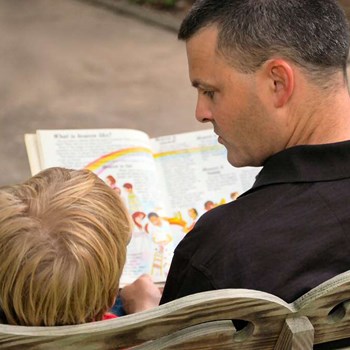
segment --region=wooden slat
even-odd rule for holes
[[[341,304],[350,299],[350,287],[349,272],[346,272],[322,284],[295,301],[293,304],[298,311],[298,316],[307,316],[313,325],[315,330],[315,344],[323,343],[346,338],[350,336],[350,317],[345,309],[343,317],[336,317],[332,318],[329,314],[337,305]],[[344,309],[348,307],[348,303],[344,304]]]
[[[271,350],[278,346],[282,349],[284,344],[288,344],[289,339],[294,340],[294,344],[302,344],[305,350],[312,342],[309,320],[314,330],[314,342],[318,344],[346,338],[350,336],[350,318],[348,310],[350,306],[350,273],[346,272],[321,285],[290,304],[268,293],[242,289],[222,290],[200,293],[177,300],[145,312],[116,319],[73,326],[53,327],[27,327],[0,325],[0,349],[40,349],[44,350],[63,349],[105,350],[112,349],[122,349],[135,347],[139,350],[162,349],[206,350],[210,349]],[[236,332],[232,325],[232,319],[248,320],[248,327]]]
[[[221,350],[232,349],[234,338],[236,331],[232,321],[216,321],[190,327],[161,338],[137,347],[133,348],[133,350],[190,350],[199,350],[197,349],[208,350],[219,349]]]
[[[133,346],[139,343],[162,337],[191,326],[217,320],[245,319],[255,323],[255,336],[240,346],[243,350],[263,339],[267,345],[260,350],[271,348],[271,344],[275,343],[278,335],[278,331],[282,326],[285,315],[293,312],[289,305],[282,300],[267,293],[238,289],[236,290],[221,290],[213,292],[206,292],[186,297],[164,305],[152,310],[134,315],[126,316],[113,320],[74,326],[54,327],[24,327],[4,325],[0,325],[0,349],[6,349],[11,347],[11,341],[2,339],[2,334],[20,335],[20,342],[16,342],[24,349],[26,344],[42,344],[52,339],[48,345],[47,349],[54,349],[64,343],[65,346],[72,345],[81,346],[91,342],[96,343],[106,341],[105,349],[109,349],[109,344],[113,344],[113,348],[118,349]],[[270,328],[265,327],[266,318],[271,318]],[[264,320],[254,319],[259,314]]]
[[[281,332],[278,340],[275,346],[274,350],[312,350],[314,342],[314,329],[311,323],[307,317],[294,317],[292,318],[287,318]]]

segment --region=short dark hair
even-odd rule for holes
[[[247,73],[255,71],[267,60],[278,55],[290,60],[307,71],[319,84],[326,83],[329,79],[330,75],[343,70],[345,78],[349,46],[349,27],[347,19],[343,10],[336,0],[210,0],[197,0],[183,21],[179,31],[178,38],[182,40],[188,40],[201,29],[215,24],[219,30],[217,46],[218,50],[236,69]]]

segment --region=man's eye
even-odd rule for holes
[[[213,99],[214,95],[215,92],[213,91],[203,91],[203,95],[207,96],[211,99]]]

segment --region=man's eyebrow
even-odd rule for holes
[[[199,79],[194,79],[192,82],[192,86],[196,88],[209,89],[213,89],[213,85],[212,87],[211,85],[204,82]]]

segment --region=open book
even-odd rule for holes
[[[122,275],[121,285],[128,284],[145,272],[151,274],[155,282],[164,282],[169,268],[174,248],[191,229],[201,215],[214,207],[236,199],[238,195],[250,188],[259,170],[258,168],[234,168],[227,161],[226,149],[217,142],[217,137],[212,130],[208,130],[151,138],[142,131],[126,129],[78,129],[74,130],[39,130],[34,134],[25,134],[25,141],[32,174],[49,167],[58,166],[75,169],[88,168],[94,172],[121,195],[129,210],[135,225],[132,239],[128,247],[127,262]]]

